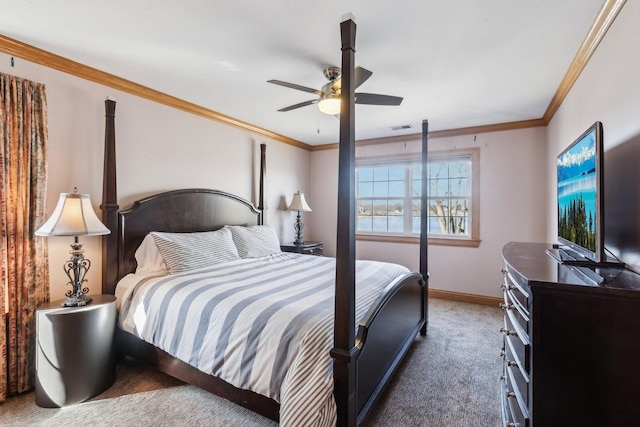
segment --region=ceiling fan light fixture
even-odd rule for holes
[[[318,103],[318,107],[321,112],[329,115],[333,115],[340,114],[341,106],[341,101],[339,97],[328,97],[321,99]]]

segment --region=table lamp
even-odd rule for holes
[[[294,193],[293,198],[291,203],[287,208],[288,210],[297,211],[297,218],[294,227],[296,231],[296,238],[294,242],[295,245],[302,245],[304,242],[302,233],[303,225],[301,221],[300,212],[303,211],[308,212],[312,211],[305,199],[304,194],[299,192]]]
[[[74,236],[74,241],[71,245],[71,257],[63,266],[65,272],[70,280],[67,284],[71,285],[73,289],[66,292],[67,299],[63,302],[62,306],[84,306],[93,299],[85,294],[90,290],[82,285],[87,281],[85,277],[91,265],[91,261],[83,256],[84,250],[77,236],[84,235],[102,235],[111,233],[97,217],[93,208],[88,194],[78,194],[76,188],[73,193],[61,193],[58,203],[54,211],[47,221],[34,233],[38,236]]]

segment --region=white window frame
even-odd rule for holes
[[[468,234],[462,236],[454,235],[428,234],[428,244],[437,245],[471,247],[479,247],[480,240],[479,220],[480,216],[479,201],[479,177],[480,173],[479,148],[471,148],[469,149],[461,149],[429,152],[429,160],[467,158],[471,160],[470,187],[471,192],[468,225],[470,229]],[[356,167],[396,166],[401,165],[409,165],[421,160],[420,154],[360,158],[356,159]],[[419,234],[411,233],[364,232],[356,230],[356,239],[366,241],[394,242],[405,243],[419,243]],[[404,216],[405,229],[411,230],[412,218],[412,209],[404,209]],[[414,199],[408,193],[410,186],[406,184],[405,198]],[[404,174],[410,173],[410,167]]]

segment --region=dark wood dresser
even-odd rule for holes
[[[504,259],[503,280],[504,301],[501,305],[504,311],[503,342],[502,354],[504,362],[501,383],[502,416],[504,426],[628,426],[640,424],[640,416],[636,410],[640,396],[640,364],[636,359],[640,354],[640,276],[631,271],[620,268],[598,268],[594,270],[559,264],[545,251],[553,246],[546,244],[513,242],[504,246],[502,254]],[[594,272],[603,277],[604,281],[599,284],[588,277]]]

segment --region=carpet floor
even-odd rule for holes
[[[471,427],[496,427],[500,425],[499,388],[501,336],[498,331],[501,325],[502,313],[498,308],[435,299],[429,301],[429,324],[427,337],[417,337],[408,355],[367,422],[366,426],[438,427],[442,426]],[[178,426],[245,427],[278,425],[272,421],[191,385],[187,385],[130,359],[125,359],[117,365],[115,384],[105,392],[84,403],[60,409],[41,408],[35,405],[35,395],[33,391],[11,398],[0,405],[0,426]]]

